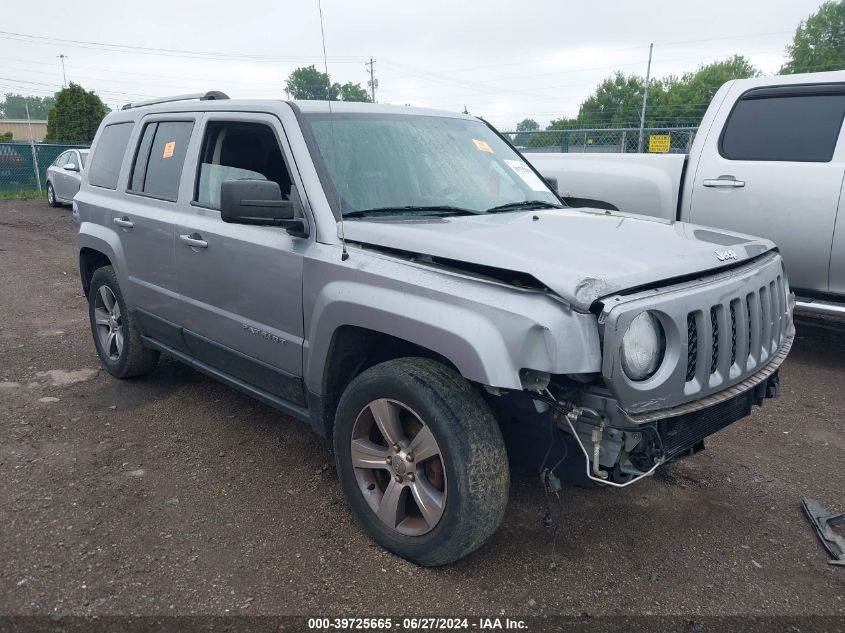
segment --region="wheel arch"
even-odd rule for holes
[[[87,298],[89,291],[92,278],[97,269],[112,265],[108,256],[101,252],[92,248],[84,247],[79,251],[79,263],[80,277],[84,294]]]
[[[408,357],[419,357],[434,360],[460,373],[455,364],[440,352],[420,344],[383,332],[357,325],[343,324],[333,332],[322,367],[319,379],[319,392],[309,392],[310,399],[319,403],[316,419],[312,422],[316,431],[322,436],[331,437],[333,433],[334,417],[337,405],[344,390],[354,378],[371,367],[390,360]]]
[[[92,276],[97,269],[109,265],[113,267],[120,283],[125,288],[122,273],[125,269],[125,258],[119,239],[114,233],[101,226],[85,221],[80,227],[76,242],[81,285],[84,293],[87,298]]]

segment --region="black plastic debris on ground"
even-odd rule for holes
[[[805,513],[815,529],[820,540],[832,557],[829,564],[845,566],[845,539],[834,531],[834,526],[845,525],[845,513],[831,514],[815,500],[804,498],[802,504]]]

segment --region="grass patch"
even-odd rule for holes
[[[19,190],[4,191],[0,190],[0,200],[26,200],[46,198],[46,192],[40,192],[36,189],[21,189]]]

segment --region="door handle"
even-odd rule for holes
[[[705,179],[702,184],[706,187],[740,188],[745,186],[745,181],[736,180],[734,176],[727,175],[723,175],[715,179]]]
[[[207,248],[208,246],[207,241],[203,240],[201,235],[197,233],[191,234],[180,234],[179,237],[180,242],[194,248]]]
[[[113,221],[114,224],[123,228],[130,229],[134,227],[134,223],[125,216],[121,218],[114,218]]]

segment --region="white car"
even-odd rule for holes
[[[88,149],[72,149],[61,153],[48,168],[46,174],[46,184],[48,204],[52,207],[56,207],[62,204],[70,204],[80,187],[82,170],[84,170],[88,154]]]

